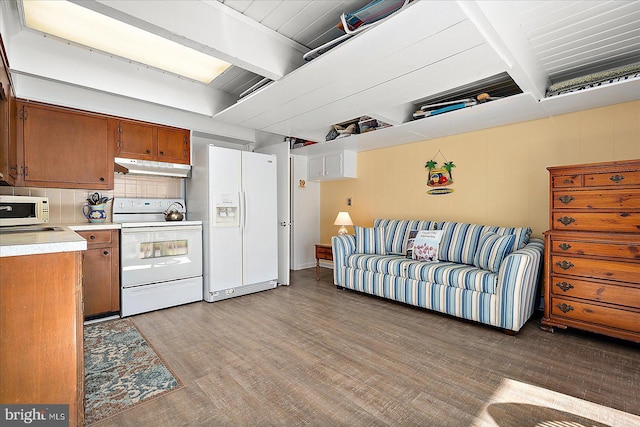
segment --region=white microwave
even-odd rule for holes
[[[6,196],[0,195],[0,226],[8,226],[29,225],[45,223],[49,222],[49,202],[47,197],[19,196]]]

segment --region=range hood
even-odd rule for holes
[[[144,160],[120,158],[116,157],[115,160],[115,171],[124,173],[133,174],[154,175],[158,176],[177,177],[184,178],[190,176],[191,165],[164,162]]]

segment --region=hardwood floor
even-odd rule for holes
[[[135,324],[186,386],[95,425],[106,426],[259,426],[284,425],[347,426],[405,425],[410,426],[454,426],[487,425],[514,426],[555,425],[640,425],[640,346],[578,331],[541,332],[538,319],[532,319],[515,338],[488,327],[350,291],[337,290],[332,283],[332,270],[321,269],[321,281],[316,281],[314,268],[293,272],[290,286],[210,304],[201,302],[131,317]]]

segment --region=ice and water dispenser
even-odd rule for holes
[[[240,212],[239,207],[239,194],[219,193],[215,195],[215,226],[227,226],[232,227],[239,226],[239,216]]]

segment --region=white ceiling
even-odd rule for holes
[[[373,112],[392,120],[406,114],[408,99],[417,100],[499,72],[508,72],[522,89],[536,100],[542,99],[547,85],[562,79],[640,61],[640,1],[438,1],[416,0],[405,10],[374,28],[359,35],[308,63],[301,58],[304,53],[342,34],[336,27],[340,14],[356,10],[370,1],[358,0],[75,0],[84,6],[232,62],[234,66],[208,86],[44,35],[25,28],[19,20],[19,0],[0,1],[0,26],[18,96],[44,101],[177,125],[239,139],[255,139],[255,130],[284,135],[293,134],[318,137],[332,124]],[[451,73],[443,64],[460,53],[455,48],[487,52],[475,63],[464,63],[464,70]],[[238,95],[265,77],[278,82],[238,103]],[[437,36],[434,29],[451,17],[450,26],[437,31],[451,31],[436,48],[426,40]],[[430,76],[423,86],[413,82],[414,93],[406,93],[406,76]],[[469,33],[473,40],[459,39],[458,35]],[[372,93],[371,99],[354,95]]]

